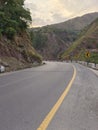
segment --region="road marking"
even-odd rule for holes
[[[45,118],[37,130],[46,130],[52,119],[55,115],[57,111],[61,105],[68,93],[73,83],[76,76],[76,69],[73,65],[74,72],[72,78],[67,87],[59,99],[51,110]]]

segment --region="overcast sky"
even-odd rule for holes
[[[50,24],[62,22],[74,17],[83,15],[84,14],[94,12],[98,12],[98,0],[25,0],[25,4],[26,8],[29,8],[31,13],[32,19],[32,26],[36,27],[39,26],[49,25]]]

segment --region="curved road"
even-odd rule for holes
[[[74,71],[72,64],[68,63],[52,62],[47,62],[47,64],[43,66],[28,69],[15,72],[13,72],[6,74],[0,76],[0,130],[36,130],[40,125],[46,116],[50,111],[53,107],[59,98],[62,94],[72,78]],[[98,77],[90,70],[85,67],[81,66],[82,65],[75,64],[76,69],[77,71],[77,75],[72,87],[69,92],[60,108],[49,125],[47,129],[50,130],[97,130],[98,128]]]
[[[53,63],[51,62],[46,65],[17,72],[16,72],[2,76],[0,76],[0,130],[36,130],[42,121],[54,105],[62,93],[72,77],[73,73],[73,69],[72,65],[67,65],[63,63]]]

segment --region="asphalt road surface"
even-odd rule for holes
[[[73,67],[71,63],[49,62],[47,62],[47,64],[42,66],[24,70],[10,73],[6,74],[0,76],[0,130],[37,130],[37,129],[40,125],[46,116],[51,110],[70,82],[73,76],[74,71]],[[75,68],[76,68],[77,72],[76,78],[68,94],[65,98],[61,106],[50,123],[47,129],[48,130],[98,130],[98,77],[92,71],[87,68],[77,64],[74,64]]]

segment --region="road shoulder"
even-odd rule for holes
[[[92,71],[98,76],[98,70],[90,69]]]

